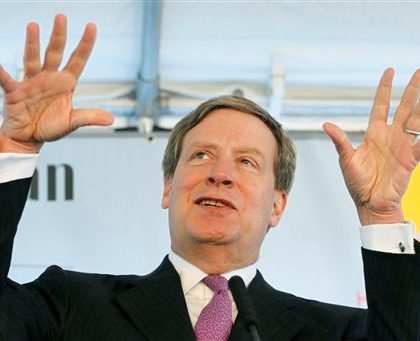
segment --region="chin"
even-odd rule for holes
[[[227,244],[232,242],[238,239],[235,233],[233,233],[233,230],[225,226],[223,227],[218,227],[207,225],[207,226],[199,229],[195,228],[190,235],[194,240],[200,243],[219,244],[217,245],[223,244]]]

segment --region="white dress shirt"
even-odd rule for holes
[[[215,293],[201,281],[208,275],[197,267],[181,257],[171,250],[169,254],[169,259],[179,275],[185,299],[192,325],[194,327],[203,308],[209,303]],[[246,286],[248,286],[257,273],[256,264],[252,264],[252,265],[223,274],[219,274],[228,280],[234,276],[241,276]],[[234,322],[238,314],[237,308],[231,293],[229,290],[229,296],[232,303],[232,322]]]

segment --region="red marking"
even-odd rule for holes
[[[366,307],[367,305],[367,301],[366,294],[358,291],[356,293],[356,305],[359,307]]]

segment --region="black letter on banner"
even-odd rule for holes
[[[73,200],[73,171],[71,167],[66,164],[61,165],[64,169],[64,180],[65,200]],[[47,175],[48,181],[48,192],[47,197],[49,201],[56,200],[56,169],[57,167],[53,165],[49,165],[47,169],[48,177]]]
[[[38,171],[39,170],[35,169],[32,180],[30,189],[29,198],[32,200],[38,200],[39,198],[39,184]]]

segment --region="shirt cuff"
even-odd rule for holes
[[[360,227],[360,233],[362,245],[363,248],[376,251],[399,254],[403,253],[406,254],[415,254],[414,245],[414,239],[415,227],[413,223],[407,222],[408,223],[388,224],[380,224],[368,225]]]
[[[7,153],[0,153],[0,183],[3,183],[25,178],[29,178],[33,175],[35,168],[37,159],[39,154]]]

